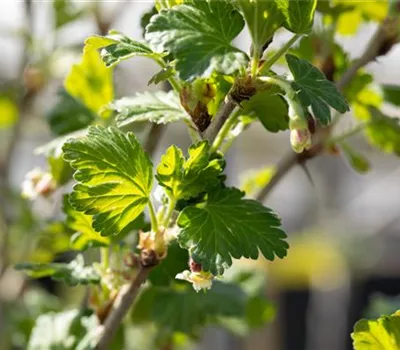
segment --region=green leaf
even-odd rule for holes
[[[248,196],[256,195],[255,194],[268,184],[276,172],[276,166],[267,166],[257,170],[251,170],[245,173],[243,177],[244,178],[240,187],[246,194]]]
[[[79,18],[85,11],[76,9],[73,2],[66,0],[53,0],[53,7],[55,14],[55,28],[58,29],[63,26]]]
[[[116,119],[118,127],[129,125],[135,122],[143,122],[145,121],[160,124],[164,124],[181,120],[188,120],[189,117],[180,104],[179,99],[175,92],[172,91],[168,92],[159,91],[154,93],[148,92],[136,94],[134,97],[126,97],[112,102],[108,107],[108,109],[113,111],[117,114]]]
[[[236,0],[235,4],[239,9],[243,15],[249,30],[252,40],[253,45],[255,46],[257,50],[261,50],[265,44],[267,44],[272,38],[275,32],[284,22],[284,18],[277,6],[276,1],[262,0]]]
[[[157,10],[156,6],[154,6],[146,12],[141,16],[140,24],[142,31],[142,36],[144,37],[146,30],[147,25],[149,24],[151,19],[154,15],[158,14],[158,10]]]
[[[385,101],[396,106],[400,106],[400,86],[398,85],[383,85],[382,88],[383,88],[384,98]]]
[[[95,119],[95,114],[79,101],[63,89],[59,91],[57,104],[46,113],[46,118],[53,133],[57,135],[64,135],[89,126]]]
[[[323,73],[307,61],[302,60],[295,56],[287,53],[286,58],[290,71],[293,75],[294,81],[292,82],[292,86],[298,93],[299,99],[305,107],[311,106],[315,118],[320,121],[322,125],[326,125],[330,123],[331,119],[331,113],[329,107],[330,106],[339,112],[344,113],[349,110],[348,104],[335,85],[326,79]]]
[[[74,177],[78,182],[70,196],[70,201],[76,210],[85,212],[85,214],[93,215],[93,228],[104,236],[119,233],[125,229],[142,213],[148,203],[151,190],[153,177],[152,170],[152,162],[139,143],[133,133],[125,133],[115,128],[106,128],[99,126],[90,126],[86,137],[78,139],[70,139],[63,145],[64,157],[76,171]]]
[[[244,22],[242,16],[233,7],[230,3],[223,1],[195,1],[187,4],[175,6],[167,11],[163,10],[159,15],[153,16],[147,28],[145,37],[156,52],[169,51],[176,59],[176,69],[181,79],[186,80],[191,80],[197,77],[208,77],[215,71],[227,74],[231,74],[242,68],[247,62],[247,57],[245,53],[232,46],[231,41],[243,30]]]
[[[158,72],[152,76],[148,83],[148,85],[155,84],[155,85],[159,84],[159,83],[167,80],[176,74],[175,69],[171,66],[167,66],[169,67],[163,68]]]
[[[57,183],[58,187],[66,184],[72,177],[72,169],[68,163],[63,159],[62,155],[58,155],[54,152],[51,152],[54,154],[48,155],[47,159],[50,169],[51,174],[54,179]]]
[[[288,245],[283,239],[287,237],[280,227],[281,221],[273,211],[255,200],[243,199],[243,193],[235,188],[214,189],[209,195],[207,202],[199,207],[187,207],[180,213],[177,223],[181,229],[178,236],[178,241],[183,248],[190,249],[194,260],[202,264],[203,270],[210,271],[215,275],[222,274],[226,268],[232,265],[232,258],[238,259],[242,257],[257,259],[260,251],[268,260],[274,260],[275,255],[281,258],[285,257]]]
[[[258,118],[264,127],[271,132],[276,132],[286,130],[289,128],[288,123],[289,119],[288,114],[288,106],[285,100],[279,95],[271,93],[269,90],[265,90],[258,93],[249,100],[242,103],[242,107],[244,108],[244,113]]]
[[[89,248],[96,247],[102,247],[110,245],[111,239],[108,237],[104,237],[102,236],[92,228],[92,224],[93,220],[91,215],[85,215],[85,214],[74,209],[69,202],[68,195],[64,195],[63,206],[63,210],[66,215],[66,226],[76,233],[71,237],[71,248],[75,250],[85,250]]]
[[[80,63],[73,65],[64,82],[64,86],[67,92],[81,102],[94,113],[98,113],[102,107],[111,102],[114,97],[112,75],[112,69],[105,67],[99,53],[95,50],[91,50],[85,49]]]
[[[351,335],[353,342],[354,350],[396,350],[400,348],[400,313],[397,312],[390,316],[382,316],[376,320],[372,320],[362,319],[355,324],[354,331]]]
[[[32,331],[29,341],[28,350],[42,350],[46,349],[63,350],[88,350],[96,348],[93,335],[98,326],[97,315],[87,312],[83,312],[76,309],[56,313],[52,312],[39,316]],[[93,341],[87,341],[89,336]]]
[[[317,0],[276,0],[278,7],[282,13],[285,19],[285,27],[292,32],[301,34],[310,32],[312,28],[316,6],[317,4]]]
[[[389,153],[393,153],[400,157],[400,120],[397,118],[387,116],[383,114],[375,108],[370,108],[371,118],[370,123],[365,129],[365,134],[369,142],[373,145],[384,152]]]
[[[178,284],[167,288],[159,287],[150,287],[144,290],[137,300],[132,314],[132,318],[135,323],[140,323],[155,322],[160,332],[171,334],[176,332],[180,332],[192,335],[198,334],[202,327],[208,324],[213,324],[217,323],[217,317],[243,317],[245,313],[246,303],[246,296],[240,288],[233,284],[223,283],[216,281],[212,289],[206,293],[197,293],[189,286]]]
[[[222,171],[225,165],[223,159],[216,158],[211,160],[209,153],[210,147],[207,141],[203,141],[195,145],[192,145],[189,149],[189,157],[185,160],[182,151],[174,145],[170,146],[162,157],[159,165],[157,169],[156,177],[160,185],[164,187],[167,191],[175,200],[188,199],[206,191],[208,187],[219,183],[218,178]]]
[[[74,286],[80,284],[98,284],[100,281],[100,277],[92,266],[84,266],[84,260],[82,255],[78,255],[74,260],[67,264],[63,263],[54,263],[42,264],[24,263],[18,264],[14,267],[18,270],[24,270],[30,277],[39,278],[49,276],[53,279],[58,281],[62,281],[71,286]]]
[[[116,31],[112,31],[106,36],[100,36],[96,35],[88,37],[85,41],[86,50],[96,49],[101,49],[100,54],[103,61],[108,68],[119,63],[123,60],[138,56],[153,57],[159,56],[150,49],[147,44],[133,40],[123,34]]]
[[[363,174],[368,172],[370,169],[370,164],[368,160],[361,154],[352,149],[349,145],[343,142],[340,143],[343,153],[352,168],[359,173]]]
[[[0,130],[2,129],[6,129],[12,127],[17,121],[19,116],[18,113],[18,108],[15,102],[9,97],[5,95],[0,95],[0,116],[1,114],[0,123]]]
[[[188,267],[189,256],[187,250],[181,248],[175,240],[169,244],[167,257],[161,261],[162,262],[150,271],[149,279],[152,285],[162,286],[162,285],[166,286],[170,284],[175,281],[175,276],[184,270]]]

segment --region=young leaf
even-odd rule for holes
[[[105,36],[100,36],[96,35],[88,37],[85,41],[86,50],[97,49],[101,49],[100,54],[103,61],[107,67],[114,66],[122,61],[136,56],[155,57],[160,55],[154,53],[148,46],[148,45],[131,39],[123,34],[116,31],[110,31],[109,35]]]
[[[271,92],[266,90],[258,93],[249,100],[242,103],[242,107],[244,108],[244,113],[257,117],[265,128],[266,129],[271,132],[276,132],[289,129],[288,123],[289,119],[288,114],[288,106],[285,100],[280,96],[276,94],[271,94]]]
[[[63,26],[79,18],[84,12],[83,10],[79,10],[75,8],[75,4],[67,0],[53,0],[53,7],[55,14],[55,28],[58,29]]]
[[[234,188],[215,189],[209,194],[207,202],[202,207],[188,206],[180,213],[177,223],[181,229],[178,236],[178,240],[182,247],[190,249],[194,260],[202,264],[203,270],[210,271],[215,275],[222,274],[232,263],[232,258],[238,259],[242,257],[257,259],[260,251],[269,260],[273,260],[275,255],[281,258],[285,256],[288,245],[283,239],[287,236],[280,227],[281,223],[279,218],[272,210],[253,200],[243,199],[243,192]]]
[[[398,85],[383,85],[383,89],[384,97],[385,101],[396,106],[400,106],[400,86]]]
[[[247,24],[252,40],[253,45],[255,46],[257,50],[261,50],[265,44],[267,44],[272,38],[275,32],[284,22],[284,18],[277,6],[276,1],[262,0],[236,0],[235,4],[239,9],[243,15]]]
[[[179,99],[175,92],[172,91],[168,92],[159,91],[154,93],[146,92],[137,94],[133,97],[126,97],[112,102],[108,107],[108,109],[113,111],[117,114],[116,119],[118,127],[129,125],[135,122],[141,122],[146,121],[160,124],[164,124],[181,120],[188,120],[189,116],[180,104]]]
[[[217,179],[223,170],[225,162],[221,159],[210,159],[209,152],[210,147],[206,140],[195,145],[192,145],[189,149],[189,157],[185,160],[182,152],[177,146],[173,145],[167,149],[166,153],[162,156],[161,161],[157,169],[156,177],[160,185],[164,187],[175,200],[188,199],[206,191],[208,186],[213,185],[219,182]]]
[[[99,126],[90,126],[86,137],[78,139],[70,139],[63,145],[64,157],[76,171],[74,177],[78,182],[70,196],[70,202],[76,209],[90,215],[94,215],[93,220],[93,228],[104,236],[116,234],[128,228],[130,223],[142,213],[148,203],[152,185],[152,162],[132,133],[125,133],[115,128],[106,128]]]
[[[64,160],[61,154],[57,156],[56,152],[52,152],[52,154],[48,155],[47,159],[50,169],[51,174],[53,178],[57,183],[58,187],[66,184],[72,177],[72,169],[68,163]]]
[[[320,121],[322,125],[326,125],[330,123],[331,119],[331,113],[329,107],[330,106],[339,112],[344,113],[349,110],[348,104],[344,98],[333,83],[327,80],[322,72],[308,62],[288,53],[286,59],[290,70],[293,75],[294,81],[292,82],[292,86],[298,93],[299,99],[305,107],[311,106],[315,118]]]
[[[100,281],[100,277],[92,266],[84,266],[84,260],[82,255],[78,255],[74,260],[67,264],[63,263],[34,264],[30,263],[22,263],[15,266],[16,270],[24,270],[30,276],[34,278],[39,278],[49,276],[53,279],[58,281],[62,281],[71,286],[74,286],[80,284],[98,284]]]
[[[352,149],[349,145],[343,142],[340,143],[341,147],[343,151],[344,156],[346,157],[350,165],[353,169],[359,173],[363,174],[368,172],[370,169],[370,165],[368,160],[361,154]]]
[[[95,118],[95,114],[78,100],[70,95],[68,92],[63,89],[58,94],[58,100],[56,105],[47,112],[46,118],[52,132],[57,135],[63,135],[86,127],[92,123]]]
[[[98,113],[102,107],[112,101],[114,95],[112,77],[112,70],[104,66],[99,54],[96,50],[84,50],[82,59],[80,63],[74,65],[65,80],[64,85],[67,92],[72,96],[76,98],[94,113]]]
[[[285,19],[285,27],[292,32],[301,34],[310,32],[312,28],[315,10],[317,4],[317,0],[276,0],[278,7],[282,13]]]
[[[399,119],[390,117],[383,114],[375,108],[370,108],[371,118],[371,123],[365,129],[365,134],[369,142],[384,152],[393,153],[400,156],[400,126]]]
[[[85,214],[74,209],[69,202],[68,195],[64,195],[63,210],[66,215],[66,226],[76,233],[71,237],[71,248],[75,250],[80,250],[82,251],[92,247],[100,247],[109,246],[111,239],[108,237],[104,237],[102,236],[92,228],[92,216]]]
[[[372,320],[362,319],[355,324],[354,331],[351,335],[353,342],[354,350],[395,350],[400,348],[400,312],[398,311],[391,316],[382,316],[376,320]]]
[[[176,69],[181,79],[186,80],[191,80],[197,77],[203,77],[210,76],[213,71],[229,74],[233,73],[245,65],[247,61],[246,54],[231,45],[231,41],[240,33],[244,25],[243,18],[233,7],[230,3],[223,1],[195,1],[187,4],[175,6],[167,11],[161,11],[159,15],[153,16],[147,28],[145,37],[156,52],[169,51],[176,59]]]

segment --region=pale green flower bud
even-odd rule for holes
[[[310,131],[306,128],[302,129],[295,129],[291,130],[290,139],[291,144],[292,148],[296,153],[300,153],[307,149],[309,149],[312,145],[312,137]]]

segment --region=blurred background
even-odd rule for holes
[[[354,322],[362,317],[375,317],[383,313],[391,313],[400,307],[400,163],[397,156],[380,152],[371,147],[360,134],[352,138],[351,143],[367,157],[372,169],[364,176],[354,171],[342,156],[323,155],[308,162],[307,167],[313,184],[301,167],[294,168],[275,188],[265,203],[279,213],[289,237],[291,247],[287,259],[270,264],[264,261],[246,262],[262,269],[267,277],[266,293],[276,305],[277,315],[269,325],[244,337],[214,328],[205,330],[198,349],[335,350],[352,349],[350,335]],[[54,138],[54,132],[49,125],[61,112],[55,109],[59,98],[57,94],[72,64],[79,61],[84,39],[92,34],[105,34],[110,29],[116,29],[135,39],[142,38],[141,16],[154,6],[150,1],[13,1],[0,2],[0,98],[1,244],[2,271],[0,281],[0,350],[24,349],[35,318],[44,311],[78,303],[84,291],[44,281],[40,284],[33,283],[12,269],[11,265],[33,257],[41,261],[55,258],[49,251],[56,250],[56,243],[49,238],[42,250],[36,248],[41,235],[36,225],[39,219],[51,220],[59,216],[61,192],[50,200],[40,199],[33,204],[20,199],[19,192],[26,173],[33,168],[47,164],[43,155],[35,155],[34,150]],[[253,124],[249,130],[242,134],[229,152],[227,174],[231,184],[241,186],[248,171],[260,170],[277,163],[290,148],[287,132],[268,134],[260,124]],[[150,77],[157,72],[157,67],[147,60],[139,57],[120,64],[115,72],[116,97],[129,96],[136,92],[162,87],[147,84]],[[368,65],[365,69],[375,77],[377,88],[381,84],[400,85],[400,45],[395,45],[387,55]],[[336,39],[353,59],[359,56],[378,24],[370,21],[357,28],[354,36],[339,35]],[[158,159],[167,146],[173,143],[185,148],[191,143],[185,127],[177,123],[168,125],[154,157]],[[245,30],[235,42],[247,52],[250,41]],[[339,129],[347,130],[353,123],[350,113],[340,122]],[[279,47],[289,33],[281,32],[270,47]],[[394,106],[384,104],[382,108],[393,116],[400,115]],[[131,349],[138,349],[133,342]]]

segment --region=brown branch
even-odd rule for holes
[[[123,286],[120,290],[114,302],[111,310],[102,328],[96,348],[96,350],[108,350],[115,334],[123,319],[129,310],[138,294],[140,287],[146,280],[153,267],[145,267],[141,266],[137,274],[130,284]]]
[[[394,38],[393,26],[398,24],[398,18],[386,18],[381,24],[373,36],[370,40],[368,45],[361,56],[354,62],[342,76],[336,84],[337,87],[341,90],[350,83],[357,73],[359,69],[373,61],[379,56],[386,54],[394,43],[393,36]],[[302,163],[311,158],[318,156],[324,149],[324,140],[329,136],[331,127],[317,130],[317,135],[320,136],[318,141],[311,149],[300,154],[297,154],[292,151],[288,152],[277,165],[277,169],[275,174],[266,186],[262,188],[256,196],[256,200],[263,201],[267,196],[290,170],[296,165]],[[320,137],[322,133],[324,137]]]

